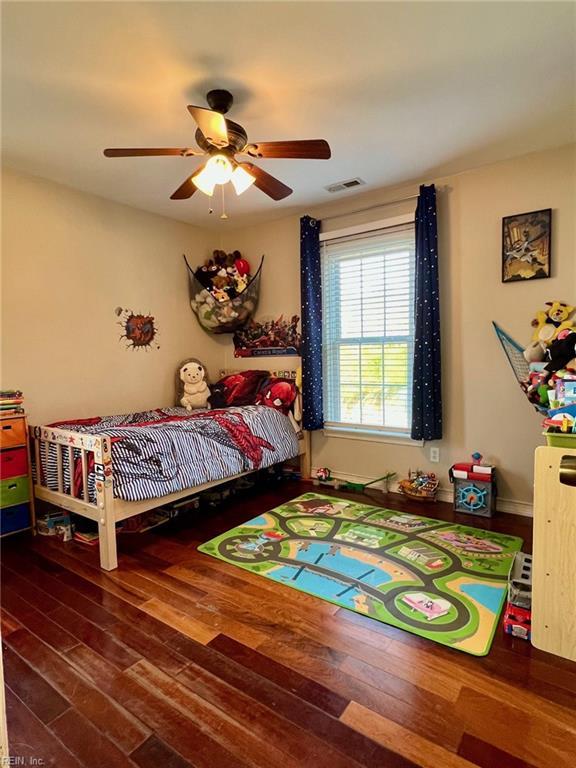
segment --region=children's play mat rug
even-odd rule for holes
[[[312,493],[307,493],[224,533],[199,547],[200,551],[265,577],[415,634],[474,655],[488,654],[506,594],[508,577],[514,557],[523,541],[519,538]]]

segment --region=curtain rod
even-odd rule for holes
[[[418,198],[419,194],[414,194],[399,199],[385,202],[354,210],[332,215],[333,216],[318,217],[318,221],[325,221],[337,218],[341,218],[355,214],[368,211],[390,205],[394,205],[399,203]]]

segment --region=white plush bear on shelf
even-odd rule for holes
[[[177,376],[178,396],[179,404],[189,410],[206,408],[208,404],[208,399],[210,392],[206,379],[206,370],[204,366],[198,359],[192,358],[183,361],[179,366]]]

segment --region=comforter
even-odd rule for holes
[[[97,435],[108,435],[111,439],[114,496],[127,501],[135,501],[157,498],[189,488],[281,462],[298,454],[298,439],[289,418],[273,408],[262,406],[244,406],[234,408],[189,412],[182,408],[170,408],[131,414],[55,423],[49,426]],[[58,490],[56,445],[50,444],[49,457],[42,456],[43,480],[51,490]],[[79,451],[75,449],[75,469],[72,484],[75,497],[82,497],[82,476]],[[96,498],[94,463],[91,459],[88,474],[88,495],[91,502]],[[64,461],[64,484],[68,490],[71,482],[69,464]]]

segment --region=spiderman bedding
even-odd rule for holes
[[[49,426],[97,435],[105,434],[111,438],[114,496],[127,501],[154,499],[212,481],[221,480],[243,472],[267,467],[298,455],[298,439],[288,417],[273,408],[261,406],[244,406],[215,410],[204,410],[191,413],[182,408],[169,408],[132,414],[54,423]],[[58,479],[56,445],[51,444],[47,460],[42,461],[43,478],[51,490],[58,490]],[[74,496],[82,496],[82,473],[79,450],[75,450]],[[91,453],[88,480],[88,494],[90,501],[95,501],[95,483],[93,457]],[[70,489],[69,462],[64,462],[64,485]]]

